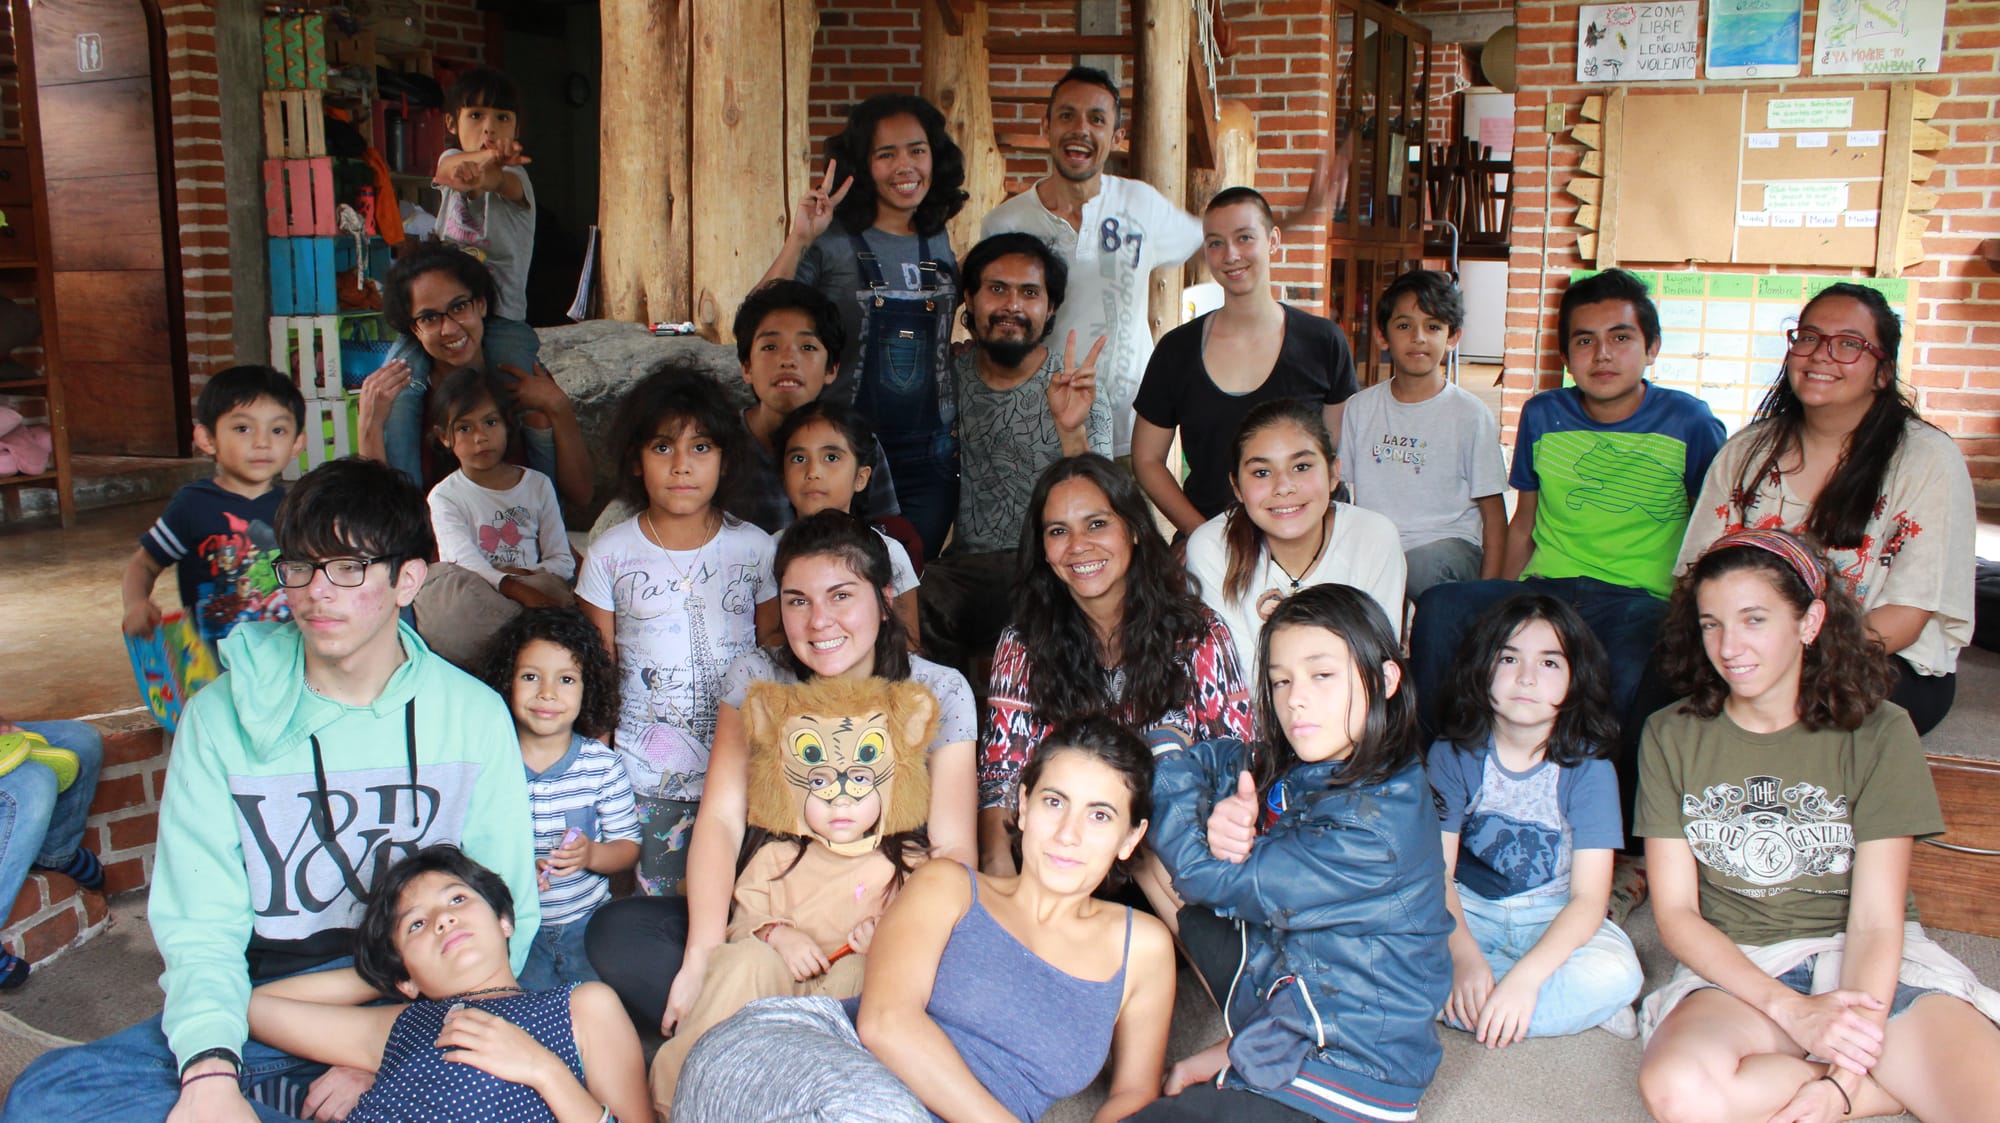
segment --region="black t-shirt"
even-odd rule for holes
[[[1134,402],[1138,416],[1163,429],[1178,428],[1189,471],[1182,489],[1205,520],[1223,512],[1231,503],[1232,445],[1241,422],[1251,409],[1265,401],[1290,398],[1325,404],[1340,404],[1359,390],[1356,371],[1348,341],[1334,322],[1288,305],[1284,307],[1285,338],[1273,369],[1259,387],[1240,395],[1223,392],[1209,377],[1202,358],[1204,326],[1212,312],[1170,331],[1157,344]]]

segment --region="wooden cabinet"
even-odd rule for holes
[[[48,248],[50,244],[47,207],[33,205],[50,196],[44,181],[36,62],[28,0],[0,0],[9,33],[0,43],[0,113],[6,136],[0,140],[0,214],[6,221],[0,229],[0,291],[17,300],[32,301],[41,320],[40,369],[36,377],[0,382],[0,402],[49,427],[53,448],[52,461],[47,472],[0,477],[0,497],[11,520],[19,515],[19,491],[24,488],[55,489],[62,524],[66,527],[74,523],[75,510],[68,435],[69,414],[57,318],[57,303]],[[26,360],[26,348],[16,354]]]

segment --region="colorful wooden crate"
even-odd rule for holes
[[[266,91],[263,95],[263,126],[266,157],[285,159],[304,159],[328,155],[324,138],[323,93],[317,90]]]
[[[331,157],[319,157],[300,160],[266,159],[263,165],[268,234],[274,237],[305,236],[333,236],[336,232],[336,224]]]
[[[268,240],[272,313],[277,316],[331,315],[339,310],[333,263],[333,237],[279,237]]]
[[[324,14],[266,16],[263,21],[264,67],[267,89],[324,89],[326,85],[327,55]]]

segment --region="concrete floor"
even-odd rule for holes
[[[137,547],[137,539],[156,518],[164,502],[147,502],[80,512],[75,528],[66,530],[47,522],[0,526],[0,619],[8,622],[0,632],[0,715],[23,718],[85,717],[130,710],[141,704],[120,628],[123,613],[120,584],[123,565]],[[165,610],[176,608],[177,587],[170,571],[156,583],[154,600]]]

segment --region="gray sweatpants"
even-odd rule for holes
[[[764,999],[754,1002],[703,1035],[686,1058],[671,1112],[674,1123],[929,1123],[931,1115],[909,1089],[862,1045],[852,1024],[836,999],[812,997]]]

